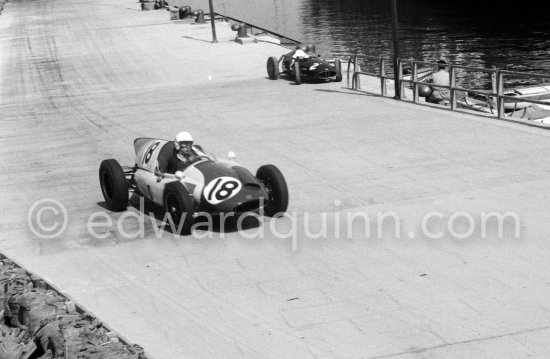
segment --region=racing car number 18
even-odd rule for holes
[[[155,149],[157,148],[161,141],[156,141],[150,146],[145,155],[143,159],[142,163],[147,164],[148,164],[150,160]]]
[[[156,138],[141,137],[134,140],[135,161],[133,166],[121,166],[116,159],[107,159],[102,161],[99,168],[99,180],[106,207],[113,211],[125,211],[129,204],[130,194],[144,197],[152,201],[155,205],[161,206],[171,222],[178,227],[176,231],[178,235],[191,235],[196,220],[202,220],[201,213],[219,214],[232,213],[240,216],[246,213],[259,211],[263,216],[276,217],[286,211],[288,206],[288,189],[284,177],[278,168],[271,164],[260,166],[255,175],[247,169],[235,163],[230,156],[231,161],[219,161],[212,155],[201,150],[204,154],[196,161],[188,165],[180,175],[165,172],[167,156],[172,154],[174,148],[172,141]]]
[[[218,177],[209,182],[206,186],[204,190],[205,199],[210,203],[215,205],[228,199],[234,196],[239,192],[242,187],[242,183],[235,178],[223,176],[224,177]]]

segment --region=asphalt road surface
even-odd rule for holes
[[[186,21],[170,21],[168,11],[140,11],[140,4],[132,1],[28,0],[7,3],[0,19],[0,251],[57,286],[131,342],[142,345],[153,359],[195,358],[548,358],[550,354],[550,247],[548,241],[550,170],[549,133],[544,129],[398,101],[348,90],[345,83],[295,85],[290,79],[268,80],[265,66],[267,58],[289,50],[266,42],[238,45],[228,24],[217,23],[218,43],[211,43],[210,23],[199,25]],[[133,140],[138,137],[171,138],[180,130],[190,131],[198,143],[220,157],[234,150],[237,162],[252,170],[269,162],[281,168],[290,188],[290,205],[286,218],[262,220],[244,231],[198,229],[189,237],[179,237],[161,228],[153,206],[134,197],[128,212],[114,213],[105,209],[98,181],[98,166],[103,159],[114,158],[124,165],[134,165]]]

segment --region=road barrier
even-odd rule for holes
[[[536,86],[521,88],[503,88],[507,78],[528,78],[540,84],[546,84],[550,79],[550,75],[503,70],[496,68],[491,69],[456,65],[451,64],[445,65],[449,70],[449,86],[434,85],[428,82],[432,71],[426,71],[426,69],[435,69],[439,64],[435,62],[430,62],[405,59],[398,59],[399,98],[405,99],[404,92],[405,85],[412,89],[412,102],[419,103],[419,86],[428,84],[432,88],[447,90],[449,94],[449,104],[452,111],[459,108],[485,112],[492,114],[499,118],[505,117],[507,112],[513,112],[519,109],[518,102],[523,106],[527,104],[550,105],[550,86]],[[392,64],[388,58],[372,56],[359,56],[355,54],[349,57],[347,73],[348,86],[355,90],[361,90],[360,75],[372,76],[380,79],[380,95],[387,96],[387,80],[393,80],[392,70],[388,70],[387,66]],[[456,82],[459,71],[463,78],[469,76],[490,78],[491,90],[469,88]],[[366,63],[369,69],[360,69]]]

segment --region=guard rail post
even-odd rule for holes
[[[357,55],[354,55],[354,73],[355,85],[355,89],[360,90],[361,88],[360,81],[360,77],[358,71],[358,62]]]
[[[493,93],[496,93],[497,91],[497,79],[496,72],[497,68],[493,66],[493,68],[491,68],[495,71],[491,73],[491,89]]]
[[[411,73],[412,79],[413,101],[415,103],[419,101],[418,88],[417,82],[418,78],[417,70],[418,66],[417,62],[413,60],[412,65],[412,75]]]
[[[384,58],[380,57],[380,66],[381,86],[381,92],[382,96],[386,96],[387,94],[386,74],[385,69],[385,62]]]
[[[348,71],[346,71],[346,83],[349,88],[349,70],[351,66],[351,64],[353,61],[353,56],[350,56],[349,60],[348,61]],[[355,71],[355,69],[352,70]],[[354,86],[350,87],[353,88],[353,87]],[[353,79],[353,74],[352,77]]]
[[[356,78],[355,80],[356,74],[356,67],[355,69],[356,57],[358,55],[352,55],[350,58],[350,65],[348,66],[353,66],[353,71],[351,75],[351,85],[352,89],[356,90]],[[348,76],[349,74],[349,67],[348,69]]]
[[[449,70],[450,76],[450,102],[451,110],[454,111],[456,107],[456,92],[455,88],[456,84],[456,70],[454,66],[450,64],[450,72]]]
[[[504,113],[504,99],[502,98],[503,90],[503,74],[498,69],[496,70],[497,84],[496,82],[497,88],[497,117],[500,119]]]
[[[498,93],[498,89],[497,84],[498,83],[497,76],[498,70],[496,66],[493,66],[493,71],[491,74],[491,92],[494,93]],[[497,104],[498,107],[498,95],[496,98],[493,96],[491,96],[491,101],[496,104]]]
[[[397,68],[398,73],[396,77],[394,73],[394,78],[396,78],[398,82],[399,87],[395,84],[394,83],[394,88],[399,92],[393,96],[398,98],[396,99],[402,99],[402,96],[401,96],[404,92],[404,84],[402,80],[403,78],[403,66],[402,62],[398,60],[398,70]]]

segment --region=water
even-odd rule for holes
[[[523,0],[510,6],[504,6],[503,2],[482,0],[397,0],[401,57],[434,62],[440,59],[458,65],[486,68],[494,67],[514,71],[550,74],[550,1]],[[313,42],[323,57],[336,57],[349,58],[350,54],[393,57],[391,0],[213,0],[216,12],[225,14],[304,42]],[[461,74],[461,83],[475,87],[488,87],[489,79],[481,73]],[[531,83],[535,80],[510,79],[509,86]],[[208,1],[192,0],[192,8],[199,6],[208,9]]]

